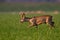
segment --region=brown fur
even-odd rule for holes
[[[37,16],[30,18],[25,16],[25,13],[23,13],[21,14],[21,18],[20,22],[26,22],[26,21],[31,23],[30,28],[32,26],[36,26],[36,27],[40,24],[44,24],[42,23],[48,24],[52,27],[54,27],[54,22],[52,21],[52,17],[53,16],[49,15]]]

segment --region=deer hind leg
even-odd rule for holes
[[[49,21],[47,17],[46,22],[46,24],[49,25]]]
[[[55,27],[54,24],[54,22],[50,20],[49,22],[49,19],[46,23],[52,28]]]
[[[54,24],[54,22],[49,22],[49,23],[51,27],[55,27]]]
[[[54,24],[54,22],[52,22],[52,26],[55,27]]]
[[[53,24],[52,23],[52,21],[47,18],[46,20],[46,24],[49,25]]]

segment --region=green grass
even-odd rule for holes
[[[20,20],[20,16],[19,18],[18,12],[0,12],[0,40],[60,40],[60,14],[50,14],[55,18],[53,19],[55,23],[55,28],[53,29],[49,29],[49,26],[45,24],[39,25],[38,28],[39,26],[38,31],[35,27],[27,28],[29,24],[28,22],[24,22],[23,24],[19,22]],[[35,15],[37,14],[31,14],[33,15],[30,14],[26,16],[30,17],[31,15],[31,17],[34,16],[39,16],[39,14]],[[41,14],[40,13],[40,15],[41,15]]]

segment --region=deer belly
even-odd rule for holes
[[[44,19],[40,19],[42,20],[37,20],[36,23],[39,24],[46,23],[46,20]]]
[[[43,21],[39,20],[35,22],[38,24],[42,24],[42,22]]]

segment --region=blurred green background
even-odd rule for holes
[[[60,11],[60,4],[58,3],[0,3],[0,12],[9,12],[10,11],[11,12],[16,11],[14,12],[21,11],[34,11],[39,10],[48,11],[52,11],[56,10]]]

